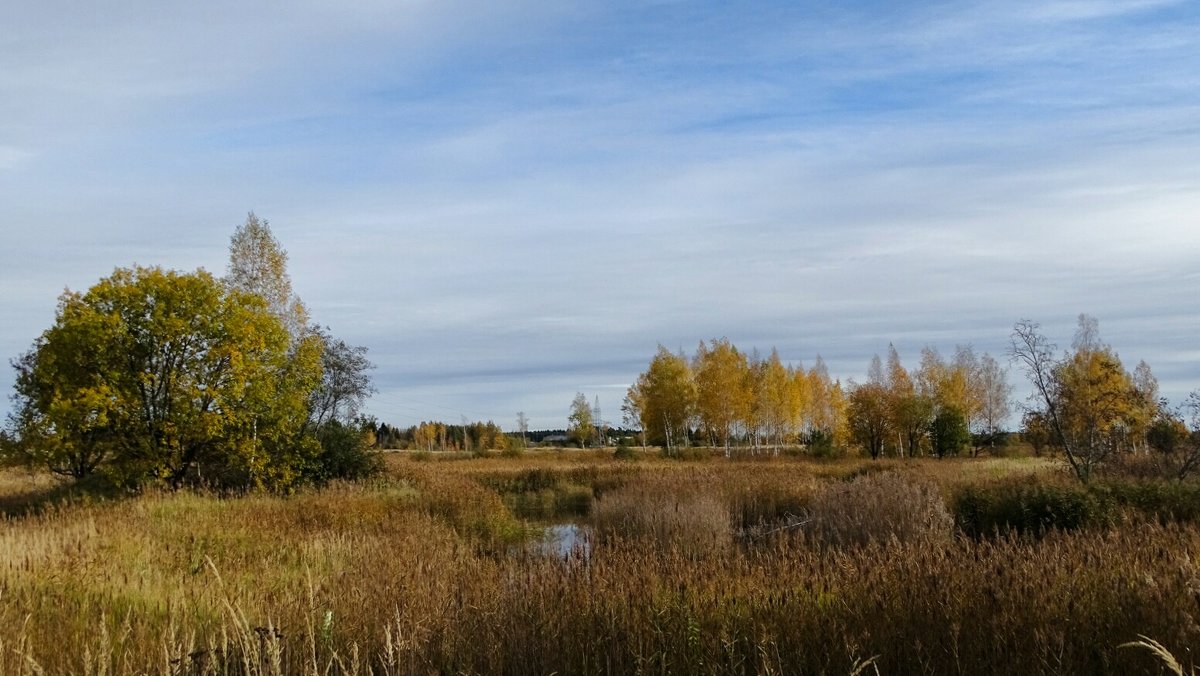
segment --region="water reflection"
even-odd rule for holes
[[[591,547],[590,526],[573,523],[563,523],[548,526],[544,529],[542,537],[533,543],[531,548],[533,552],[545,556],[553,556],[559,558],[567,558],[571,557],[588,558]]]

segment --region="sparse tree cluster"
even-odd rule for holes
[[[973,438],[989,444],[993,443],[1009,413],[1009,399],[1012,389],[1007,382],[1004,371],[990,355],[977,356],[969,346],[958,347],[952,360],[946,361],[936,349],[929,347],[923,349],[919,368],[911,372],[905,368],[895,347],[889,346],[886,367],[876,354],[871,362],[866,383],[851,385],[851,424],[854,440],[874,457],[890,454],[902,457],[932,453],[940,457],[956,454],[970,446]]]

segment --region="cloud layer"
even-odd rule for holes
[[[0,327],[0,352],[15,356],[50,322],[62,287],[85,288],[117,266],[138,263],[223,270],[228,236],[250,208],[266,218],[290,252],[293,283],[319,319],[348,341],[371,347],[379,390],[371,413],[401,425],[424,419],[492,418],[506,427],[524,410],[536,427],[561,427],[575,391],[599,396],[606,416],[616,420],[623,391],[660,344],[688,349],[716,335],[806,364],[821,352],[837,377],[857,376],[892,341],[912,366],[922,345],[969,343],[999,356],[1014,320],[1031,316],[1066,344],[1076,313],[1091,312],[1126,361],[1148,360],[1174,399],[1200,384],[1196,342],[1200,195],[1200,10],[1187,2],[763,3],[726,7],[718,3],[557,3],[549,12],[537,3],[336,3],[314,0],[280,9],[224,1],[183,8],[139,1],[95,12],[47,2],[16,9],[20,30],[0,38],[0,276],[6,320]]]

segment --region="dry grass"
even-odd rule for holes
[[[913,482],[895,473],[861,475],[849,482],[831,484],[818,493],[811,505],[806,530],[816,541],[829,545],[863,545],[873,542],[924,542],[932,546],[944,543],[952,537],[954,522],[936,488],[928,484]]]
[[[909,510],[916,523],[938,510],[930,484],[946,493],[999,471],[1046,471],[981,461],[889,463],[893,476],[864,470],[864,461],[679,462],[650,459],[631,465],[593,454],[528,453],[525,458],[419,462],[396,457],[387,480],[289,496],[224,499],[188,493],[147,495],[116,502],[67,504],[0,521],[0,673],[156,674],[431,673],[830,673],[1157,673],[1159,664],[1149,652],[1118,648],[1144,634],[1185,663],[1200,640],[1200,528],[1182,523],[989,538],[935,537],[865,538],[855,547],[824,547],[801,532],[754,540],[735,537],[748,522],[772,523],[807,509]],[[596,527],[618,537],[600,538],[587,557],[537,557],[518,545],[531,529],[512,513],[510,496],[559,485],[592,490]],[[878,483],[889,496],[870,508],[871,494],[852,495]],[[19,491],[21,479],[6,477],[0,483]]]
[[[728,506],[720,496],[704,490],[703,484],[681,485],[675,481],[667,482],[660,478],[640,481],[606,495],[597,503],[593,521],[600,544],[614,544],[625,540],[627,546],[680,552],[691,557],[705,557],[726,551],[732,546],[734,532]]]

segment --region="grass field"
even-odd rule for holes
[[[221,497],[184,492],[101,500],[69,495],[47,479],[8,470],[0,479],[0,645],[0,673],[241,673],[471,673],[548,674],[629,673],[916,674],[1160,673],[1161,662],[1146,650],[1118,647],[1143,635],[1158,641],[1190,669],[1200,642],[1200,491],[1194,485],[1114,479],[1085,490],[1074,485],[1056,462],[1034,458],[884,461],[785,458],[616,461],[606,452],[552,451],[501,458],[420,461],[390,453],[386,475],[370,483],[281,496]],[[570,523],[586,543],[568,552],[534,545],[546,525]]]

